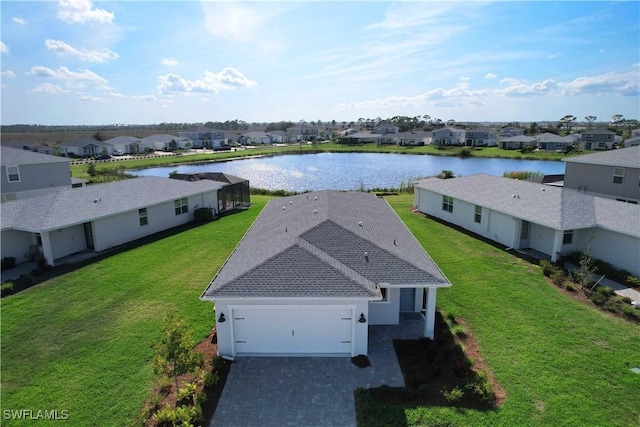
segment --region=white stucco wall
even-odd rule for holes
[[[58,230],[53,230],[48,233],[51,244],[52,254],[54,260],[86,249],[86,242],[83,225],[74,226]]]
[[[529,243],[529,247],[536,250],[548,255],[552,255],[553,251],[553,246],[555,230],[536,224],[531,224],[530,233]]]
[[[232,328],[233,308],[243,308],[271,306],[289,306],[293,308],[299,308],[305,306],[324,306],[350,308],[353,312],[353,334],[352,339],[353,343],[351,356],[366,355],[368,346],[368,328],[369,322],[360,324],[357,320],[361,313],[369,320],[368,303],[367,299],[358,300],[352,299],[347,300],[343,299],[253,299],[218,299],[215,304],[215,314],[219,355],[236,356]],[[216,322],[222,312],[227,320],[223,323]],[[303,322],[304,318],[299,319]]]
[[[640,239],[630,236],[602,229],[584,229],[577,232],[574,236],[576,243],[577,250],[588,249],[591,253],[591,257],[605,261],[620,269],[624,269],[630,272],[637,277],[640,277]]]
[[[13,230],[2,231],[0,240],[1,246],[1,257],[14,257],[17,263],[23,262],[27,259],[23,255],[29,251],[29,246],[35,244],[34,236],[33,233]]]
[[[387,293],[387,301],[369,301],[369,323],[372,325],[393,325],[399,323],[400,288],[388,288]]]
[[[414,202],[420,211],[448,222],[459,226],[509,247],[513,246],[515,242],[516,224],[516,220],[510,216],[499,212],[493,211],[487,208],[483,208],[481,222],[479,223],[474,222],[475,216],[475,205],[454,198],[453,208],[453,212],[450,212],[442,210],[442,195],[422,188],[416,188],[414,198]]]

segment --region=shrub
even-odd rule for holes
[[[13,293],[13,289],[14,287],[13,282],[4,282],[0,287],[0,296],[4,297]]]
[[[564,285],[564,286],[567,291],[574,292],[576,291],[576,287],[575,286],[571,281],[567,280]]]
[[[162,395],[168,395],[171,389],[172,385],[172,380],[170,377],[166,376],[162,376],[158,381],[158,385],[159,391]]]
[[[34,280],[32,275],[28,273],[22,273],[20,276],[20,280],[26,285],[28,286],[33,284],[34,282]]]
[[[638,278],[630,274],[626,274],[624,278],[624,283],[628,286],[634,288],[640,288],[640,278]]]
[[[200,420],[202,416],[202,412],[199,406],[190,407],[179,406],[175,408],[171,408],[170,406],[165,406],[157,411],[152,417],[158,426],[192,426],[194,421]]]
[[[197,388],[197,381],[187,383],[178,391],[177,398],[178,403],[182,404],[195,403],[195,399]]]
[[[450,329],[451,333],[461,338],[467,337],[467,333],[463,326],[459,324],[454,324]]]
[[[637,308],[631,305],[626,304],[621,307],[621,311],[624,316],[632,320],[639,321],[640,321],[640,309]]]
[[[545,277],[550,277],[553,272],[557,269],[551,261],[545,259],[541,259],[539,263],[540,266]]]
[[[618,307],[615,301],[611,300],[608,300],[604,305],[604,309],[607,311],[614,313],[615,313],[618,311]]]
[[[566,275],[562,269],[556,268],[551,275],[551,279],[555,285],[560,286],[562,286],[566,279]]]
[[[149,413],[152,414],[156,412],[159,409],[163,399],[163,396],[159,394],[154,394],[149,400],[149,404],[148,409],[149,407]]]
[[[472,156],[473,154],[471,150],[467,148],[464,148],[458,152],[458,156],[463,158],[467,158]]]
[[[215,387],[218,383],[220,378],[218,372],[219,371],[209,371],[205,373],[204,378],[204,385],[206,388],[210,388]]]
[[[10,269],[14,267],[15,267],[16,261],[15,257],[6,256],[2,258],[1,262],[1,266],[0,270],[3,271]]]
[[[446,390],[442,390],[442,393],[445,399],[450,403],[454,403],[459,402],[462,398],[464,394],[463,390],[462,390],[457,386],[452,389],[448,391]]]
[[[485,373],[480,373],[475,381],[467,383],[464,388],[468,392],[476,399],[482,402],[487,403],[493,402],[495,400],[495,396],[493,392],[493,389]]]

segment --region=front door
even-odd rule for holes
[[[415,298],[416,288],[403,288],[400,292],[400,312],[415,312]]]
[[[92,226],[90,222],[89,222],[82,224],[84,225],[84,229],[86,244],[87,249],[92,250],[94,250],[94,242],[92,230]]]

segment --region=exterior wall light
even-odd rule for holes
[[[363,313],[362,312],[358,321],[360,323],[366,323],[367,321]]]
[[[218,323],[224,323],[226,320],[224,314],[225,313],[221,313],[218,319]]]

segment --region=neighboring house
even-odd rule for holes
[[[22,150],[26,150],[44,154],[54,155],[55,151],[53,147],[48,146],[39,144],[29,144],[24,141],[20,140],[10,140],[8,141],[2,140],[2,146],[14,148]]]
[[[631,131],[631,138],[635,138],[640,137],[640,128],[638,128]]]
[[[194,221],[194,210],[200,207],[213,210],[218,205],[217,192],[225,184],[207,180],[188,182],[166,178],[152,177],[143,177],[103,184],[98,184],[72,190],[62,190],[31,198],[7,202],[2,205],[1,232],[2,256],[14,256],[18,263],[27,260],[35,251],[43,256],[47,263],[54,266],[63,263],[62,257],[85,251],[99,252],[162,231]]]
[[[466,131],[465,140],[465,146],[497,146],[497,135],[496,131],[490,128],[486,127],[479,127]]]
[[[400,146],[421,146],[427,144],[430,139],[430,133],[418,131],[410,131],[392,135],[394,143]]]
[[[277,130],[273,130],[268,132],[272,139],[273,143],[281,143],[285,142],[287,134],[283,131]]]
[[[394,143],[392,136],[384,136],[379,134],[364,132],[357,132],[348,135],[342,136],[338,138],[338,143],[345,144],[351,144],[372,143],[381,144],[383,139],[388,143]]]
[[[369,325],[399,324],[399,312],[425,312],[424,336],[433,339],[437,289],[450,286],[449,282],[386,201],[371,194],[354,192],[321,191],[270,200],[266,206],[201,296],[201,300],[215,302],[218,353],[225,356],[354,356],[367,354]]]
[[[112,154],[114,149],[113,145],[103,141],[99,141],[93,138],[83,137],[59,143],[58,146],[60,147],[61,153],[68,156],[87,157],[92,157]]]
[[[388,122],[381,122],[380,124],[373,129],[374,133],[381,134],[381,135],[392,134],[396,134],[400,133],[400,128]]]
[[[288,139],[293,142],[298,141],[307,141],[316,140],[319,136],[317,127],[312,126],[305,123],[300,124],[286,129]]]
[[[580,144],[582,149],[589,150],[608,150],[613,148],[614,143],[616,143],[616,134],[611,131],[603,129],[592,129],[583,131],[581,134]]]
[[[502,138],[508,138],[518,136],[523,136],[524,134],[524,129],[515,127],[504,127],[506,128],[501,128],[499,132],[499,137]]]
[[[514,136],[505,138],[499,138],[498,141],[499,147],[502,149],[514,150],[515,149],[522,149],[531,146],[535,147],[537,143],[536,138],[522,135],[518,136]]]
[[[436,145],[461,145],[465,143],[465,130],[451,127],[444,127],[431,132],[432,143]]]
[[[630,138],[626,140],[625,139],[624,146],[627,147],[640,146],[640,136],[635,136],[637,137]]]
[[[177,132],[180,138],[186,138],[191,140],[193,148],[218,148],[227,144],[227,136],[225,131],[211,128],[203,128],[205,127],[184,131]]]
[[[168,134],[156,134],[144,138],[140,141],[139,146],[141,151],[145,151],[149,150],[154,151],[172,151],[176,149],[184,149],[193,147],[193,142],[191,139]]]
[[[558,135],[551,133],[544,133],[536,135],[534,138],[537,140],[537,148],[548,151],[565,151],[574,144],[575,140],[574,138],[566,137]]]
[[[243,134],[238,137],[238,143],[245,145],[255,145],[272,144],[276,142],[271,134],[269,133],[258,131],[251,131]]]
[[[105,141],[113,146],[113,153],[129,154],[133,154],[141,152],[140,145],[142,139],[131,136],[119,136]]]
[[[640,202],[640,146],[630,147],[562,159],[566,164],[564,185],[566,187],[602,197],[612,198],[622,201],[634,203]],[[640,218],[638,225],[640,229]]]
[[[0,185],[2,198],[2,202],[38,196],[50,192],[62,189],[68,189],[72,187],[72,180],[69,165],[70,159],[62,157],[49,155],[30,151],[2,146],[0,149],[1,177]]]
[[[640,216],[640,205],[624,203],[583,193],[576,190],[481,174],[472,176],[450,179],[429,178],[415,182],[414,203],[419,211],[458,226],[510,248],[521,250],[531,249],[547,256],[553,261],[577,251],[589,250],[592,257],[605,261],[618,268],[627,270],[640,278],[640,228],[637,223]]]
[[[218,201],[217,214],[239,209],[247,209],[250,205],[250,189],[249,180],[228,174],[215,172],[197,172],[195,173],[188,173],[182,174],[176,173],[170,175],[170,178],[188,181],[196,181],[205,179],[220,182],[226,184],[223,188],[219,189],[217,195]]]

